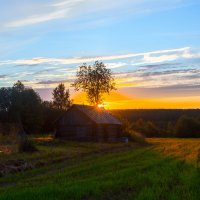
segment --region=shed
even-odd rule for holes
[[[121,129],[122,123],[116,118],[108,111],[103,108],[98,108],[91,106],[82,105],[74,104],[56,121],[56,137],[61,138],[65,138],[71,140],[84,140],[103,141],[116,139],[120,134],[121,133]]]

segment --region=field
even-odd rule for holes
[[[182,199],[186,200],[195,199],[199,199],[200,193],[200,170],[198,167],[198,162],[200,143],[200,139],[156,139],[148,139],[148,145],[140,145],[132,143],[127,144],[119,143],[113,144],[66,142],[47,140],[40,140],[36,141],[39,151],[32,154],[22,153],[24,154],[0,154],[0,166],[2,171],[5,170],[0,179],[0,200],[16,200],[27,199],[40,200],[92,199],[138,199],[158,200],[163,199]],[[20,168],[20,164],[25,168]],[[10,170],[6,171],[5,167]]]

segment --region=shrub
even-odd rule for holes
[[[130,141],[134,141],[140,143],[146,143],[145,138],[142,134],[139,133],[132,130],[129,130],[126,134],[130,140]]]
[[[33,152],[37,151],[37,149],[34,142],[26,136],[24,136],[20,138],[19,142],[18,151],[21,152]]]
[[[128,121],[128,120],[118,116],[118,117],[122,123],[122,134],[123,138],[124,136],[129,138],[130,141],[134,141],[140,143],[145,143],[146,141],[145,142],[145,137],[141,134],[140,133],[133,130],[133,124]]]

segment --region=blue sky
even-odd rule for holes
[[[50,98],[48,92],[60,82],[64,82],[68,88],[74,79],[76,70],[83,62],[92,63],[96,60],[103,61],[113,72],[116,78],[118,87],[120,92],[132,97],[135,94],[142,97],[150,97],[154,88],[154,95],[158,97],[162,96],[167,91],[168,97],[175,97],[177,93],[180,97],[191,96],[196,96],[199,90],[200,70],[200,28],[199,24],[200,16],[200,2],[196,0],[164,0],[160,1],[156,0],[117,0],[113,1],[101,0],[23,0],[19,1],[15,0],[8,0],[4,1],[0,1],[1,12],[0,13],[0,87],[6,87],[11,86],[16,80],[21,80],[28,86],[38,89],[43,97]]]

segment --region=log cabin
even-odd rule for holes
[[[76,140],[97,141],[109,141],[114,140],[118,138],[121,132],[121,129],[122,123],[108,111],[103,108],[98,108],[91,106],[74,104],[60,117],[57,119],[55,124],[56,126],[55,136],[58,138],[64,138],[70,140]]]

